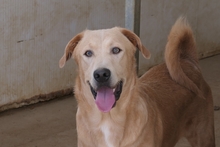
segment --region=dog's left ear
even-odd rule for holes
[[[127,37],[130,42],[137,48],[141,51],[142,54],[145,58],[150,59],[151,55],[149,51],[150,50],[148,50],[143,46],[141,41],[139,37],[134,33],[124,28],[119,28],[122,34]]]
[[[71,39],[68,43],[65,48],[64,54],[59,61],[59,66],[60,68],[64,67],[65,64],[67,60],[71,58],[74,50],[77,45],[79,42],[83,37],[84,32],[80,33]]]

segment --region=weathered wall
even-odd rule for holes
[[[76,71],[76,67],[73,61],[69,62],[63,69],[58,69],[58,62],[63,53],[65,45],[73,36],[86,28],[91,29],[99,29],[117,26],[124,26],[124,9],[125,5],[124,1],[114,0],[62,0],[64,1],[56,0],[4,0],[0,2],[0,28],[1,34],[0,47],[0,82],[1,86],[0,91],[0,110],[6,109],[10,107],[17,107],[26,104],[36,102],[40,99],[48,99],[53,97],[57,94],[60,95],[68,93],[70,91],[61,91],[72,88]],[[169,31],[172,25],[178,17],[182,14],[186,15],[194,30],[199,49],[200,56],[207,56],[220,52],[220,46],[219,42],[220,34],[219,30],[220,22],[218,18],[220,15],[220,3],[218,0],[200,1],[182,0],[178,1],[170,0],[142,0],[141,15],[141,39],[146,47],[151,51],[153,57],[149,60],[144,60],[140,54],[140,73],[142,73],[150,67],[163,61],[163,52]],[[60,92],[54,94],[57,90]]]
[[[195,37],[197,42],[199,57],[202,58],[216,54],[220,53],[220,28],[219,30],[220,22],[219,18],[220,14],[220,1],[216,0],[181,0],[177,1],[173,0],[142,0],[141,15],[141,31],[140,35],[143,42],[146,47],[150,50],[152,54],[152,58],[149,60],[145,60],[140,54],[140,75],[150,67],[154,65],[163,61],[163,52],[165,48],[167,37],[172,26],[178,17],[182,15],[186,16],[194,32]]]
[[[0,46],[0,82],[1,86],[0,91],[0,111],[12,107],[17,107],[21,105],[36,102],[40,99],[48,99],[55,96],[53,92],[59,91],[59,95],[69,93],[69,91],[60,91],[73,87],[74,77],[76,69],[74,66],[73,61],[68,63],[62,70],[58,67],[58,62],[63,54],[67,42],[77,33],[87,28],[92,29],[105,28],[112,27],[116,25],[120,26],[124,26],[124,3],[119,2],[116,0],[112,1],[94,0],[95,4],[94,4],[89,0],[36,0],[4,0],[0,2],[0,29],[1,33]],[[25,100],[31,98],[31,100]]]

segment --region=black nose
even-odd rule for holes
[[[111,75],[111,73],[109,69],[104,68],[100,68],[100,69],[95,70],[93,74],[94,77],[97,82],[102,83],[107,82]]]

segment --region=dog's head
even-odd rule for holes
[[[124,86],[130,82],[128,82],[132,77],[128,76],[136,72],[135,55],[136,47],[140,50],[145,58],[150,58],[150,53],[142,44],[139,37],[132,32],[126,29],[122,28],[115,27],[115,28],[103,30],[95,30],[93,31],[87,30],[77,35],[72,39],[70,40],[65,49],[64,56],[60,59],[59,63],[60,69],[64,66],[66,61],[72,57],[74,58],[79,68],[79,75],[83,83],[90,87],[91,93],[94,96],[95,102],[100,111],[107,112],[111,110],[115,105],[117,100],[119,99]]]

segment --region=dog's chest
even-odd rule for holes
[[[119,145],[119,143],[120,137],[118,136],[120,133],[119,134],[117,128],[114,128],[113,124],[106,122],[107,123],[103,123],[100,127],[101,133],[102,131],[104,141],[106,145],[106,147],[118,147]]]
[[[102,124],[100,128],[102,132],[103,136],[107,146],[109,147],[113,147],[113,144],[111,140],[111,132],[110,127],[107,123],[103,123],[105,124]]]

